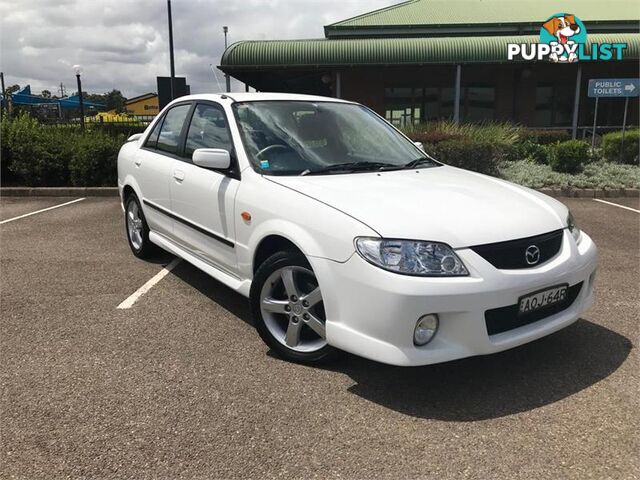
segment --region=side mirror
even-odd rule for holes
[[[193,163],[201,167],[220,170],[229,169],[231,162],[231,160],[229,151],[223,149],[207,148],[200,148],[202,149],[197,149],[193,152],[192,157]]]
[[[143,133],[137,133],[135,134],[134,134],[129,137],[128,136],[127,142],[130,142],[139,140],[143,135]]]
[[[422,143],[423,142],[414,142],[414,145],[421,150],[424,151],[424,147]]]

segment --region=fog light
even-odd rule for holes
[[[431,341],[437,331],[439,323],[438,315],[434,314],[428,314],[419,318],[415,326],[413,339],[415,346],[423,346]]]

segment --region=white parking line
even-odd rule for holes
[[[61,207],[68,205],[85,200],[85,197],[79,198],[71,201],[56,205],[46,208],[25,214],[15,217],[1,221],[0,220],[0,224],[4,224],[10,222],[27,217]]]
[[[595,201],[613,206],[632,211],[640,214],[640,210],[629,207],[615,203],[599,199],[594,199]]]
[[[175,258],[165,267],[136,291],[116,307],[119,309],[128,309],[132,307],[139,298],[150,290],[153,286],[159,282],[174,268],[180,263],[181,259],[179,258]]]

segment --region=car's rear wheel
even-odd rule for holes
[[[139,258],[148,258],[157,253],[157,247],[149,241],[149,228],[138,199],[135,194],[130,194],[125,201],[125,226],[129,245],[134,255]]]
[[[296,252],[279,252],[267,259],[259,268],[254,277],[251,290],[252,311],[255,325],[264,342],[283,358],[297,362],[314,363],[325,361],[335,357],[338,351],[327,344],[325,330],[325,313],[321,290],[315,275],[304,255]]]

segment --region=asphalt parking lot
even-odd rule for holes
[[[134,258],[126,244],[120,207],[116,198],[89,198],[68,205],[0,224],[1,295],[0,346],[0,478],[479,478],[616,478],[638,478],[640,470],[638,325],[640,306],[640,213],[587,199],[566,199],[580,226],[594,238],[601,252],[596,305],[571,327],[536,342],[500,354],[417,368],[391,367],[351,356],[322,369],[286,363],[271,355],[252,328],[247,300],[182,261],[129,309],[115,308],[173,259],[169,256],[148,263]],[[75,198],[2,198],[0,222],[69,201]],[[639,210],[638,199],[604,199]]]

